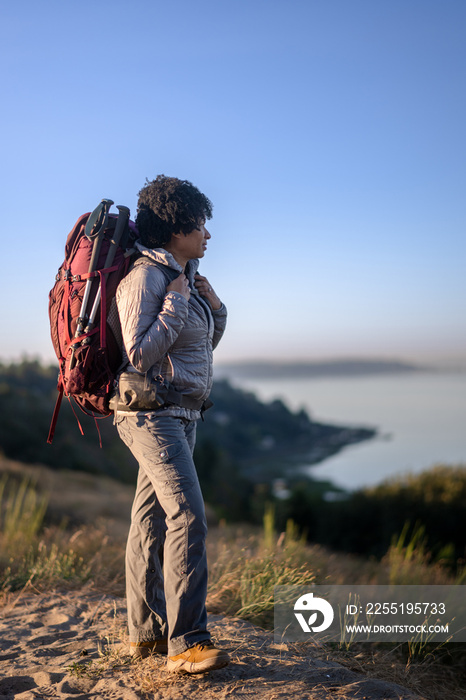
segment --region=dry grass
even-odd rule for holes
[[[455,577],[439,563],[432,563],[420,536],[406,543],[402,536],[394,542],[381,562],[363,559],[355,556],[333,553],[317,545],[309,545],[298,537],[292,523],[288,524],[287,533],[274,533],[270,513],[266,516],[263,531],[249,528],[219,527],[209,543],[210,577],[208,607],[210,611],[241,617],[268,629],[273,628],[273,586],[283,584],[371,584],[453,584],[463,582],[464,572]],[[463,687],[466,683],[466,645],[410,644],[381,644],[353,643],[347,648],[336,644],[312,647],[312,654],[324,659],[331,659],[354,671],[405,686],[429,700],[455,700],[466,697]],[[298,655],[310,652],[307,645],[292,645]]]
[[[47,469],[36,475],[29,467],[22,471],[17,463],[7,463],[8,471],[4,470],[0,483],[0,589],[4,595],[22,588],[34,586],[37,590],[45,590],[55,586],[78,587],[91,580],[103,589],[124,595],[124,557],[121,538],[111,537],[109,533],[113,530],[111,521],[91,512],[86,518],[77,518],[70,509],[68,518],[64,518],[61,510],[70,498],[69,494],[60,499],[61,476],[55,485],[56,491],[50,506],[50,494],[46,495],[43,489],[44,484],[52,479]],[[75,481],[67,476],[69,490],[75,493],[74,498],[79,499]],[[66,525],[70,519],[80,524],[70,528]],[[38,485],[38,476],[45,476],[41,481],[41,489]],[[55,510],[56,504],[60,504],[60,510]]]
[[[43,591],[55,587],[76,589],[86,585],[103,592],[124,596],[124,536],[127,530],[131,489],[122,486],[120,492],[115,484],[87,476],[84,480],[78,475],[54,476],[55,492],[51,490],[47,500],[43,491],[33,483],[30,470],[22,472],[18,465],[10,465],[9,475],[0,482],[0,585],[4,597],[11,600],[14,591],[27,588]],[[439,564],[431,563],[421,538],[407,543],[400,537],[391,547],[381,562],[330,552],[317,545],[310,545],[299,537],[293,524],[289,522],[285,533],[274,532],[273,511],[267,511],[263,528],[228,526],[224,524],[211,528],[208,539],[210,575],[207,605],[209,612],[242,618],[267,629],[273,627],[273,587],[278,584],[343,583],[379,584],[392,583],[442,584],[463,582],[464,574],[455,579]],[[323,659],[330,658],[355,671],[403,685],[431,700],[465,698],[462,688],[466,683],[464,673],[466,654],[459,645],[440,649],[426,645],[417,656],[407,645],[354,644],[348,651],[335,646],[312,647],[312,654]],[[122,621],[117,628],[108,631],[108,641],[100,658],[89,666],[79,664],[74,673],[99,674],[118,671],[128,660],[115,643],[126,639]],[[145,692],[154,692],[154,674],[141,665],[132,670],[139,686]],[[58,512],[67,507],[73,526],[48,520],[48,515]],[[90,512],[70,509],[70,499],[82,505],[88,494],[92,494]],[[295,644],[295,654],[309,654],[309,649],[303,650]],[[68,488],[66,499],[59,496],[66,483]],[[161,684],[172,682],[167,679],[159,679]],[[45,472],[43,483],[51,476]]]

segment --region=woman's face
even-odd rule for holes
[[[199,223],[198,227],[187,234],[173,234],[172,241],[175,245],[175,252],[182,257],[187,260],[198,258],[202,258],[205,254],[207,246],[207,242],[211,237],[209,231],[205,228],[205,220]]]

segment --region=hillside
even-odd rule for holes
[[[318,545],[305,543],[291,523],[284,532],[276,531],[270,509],[264,518],[263,527],[211,525],[207,544],[210,574],[208,598],[209,626],[218,644],[228,649],[233,662],[222,672],[193,679],[167,674],[162,657],[129,662],[124,593],[124,556],[133,488],[105,477],[22,464],[0,458],[1,509],[0,524],[1,696],[8,700],[22,696],[65,698],[73,696],[107,698],[187,698],[194,692],[206,700],[237,695],[239,688],[245,698],[295,697],[324,700],[330,697],[375,700],[464,698],[464,651],[461,645],[370,645],[362,643],[323,644],[317,639],[294,644],[273,638],[273,586],[278,584],[369,583],[406,582],[428,584],[462,583],[440,565],[429,562],[421,544],[408,549],[392,545],[381,562],[335,553]]]
[[[199,423],[196,458],[204,479],[223,465],[228,472],[247,477],[249,481],[269,481],[295,465],[298,460],[305,460],[309,463],[318,461],[351,443],[372,438],[375,431],[314,422],[304,411],[293,412],[280,401],[263,404],[254,395],[234,388],[226,380],[215,382],[212,394],[214,406]],[[82,414],[75,405],[75,411],[86,435],[81,437],[75,415],[65,399],[62,405],[53,445],[45,444],[56,397],[57,368],[53,366],[44,367],[37,362],[23,362],[18,364],[0,366],[0,449],[8,457],[26,462],[38,462],[54,468],[65,468],[109,475],[131,484],[136,478],[135,463],[117,436],[111,417],[98,421],[103,446],[100,450],[98,432],[93,420]]]

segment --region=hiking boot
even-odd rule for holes
[[[167,640],[167,638],[160,639],[142,642],[130,642],[130,655],[135,658],[146,658],[153,654],[167,654],[168,649]]]
[[[167,660],[167,670],[172,671],[195,674],[204,672],[224,667],[229,663],[229,657],[227,652],[216,648],[211,641],[205,641],[198,644],[175,656],[169,656]]]

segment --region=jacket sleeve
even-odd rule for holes
[[[214,350],[216,348],[222,337],[225,330],[227,318],[227,309],[223,303],[219,310],[212,310],[213,317],[214,321],[214,331],[212,345]]]
[[[140,266],[129,273],[118,287],[116,298],[125,350],[131,364],[138,372],[145,373],[155,364],[160,361],[176,340],[188,317],[188,302],[179,292],[166,292],[166,283],[163,273],[153,267]]]

